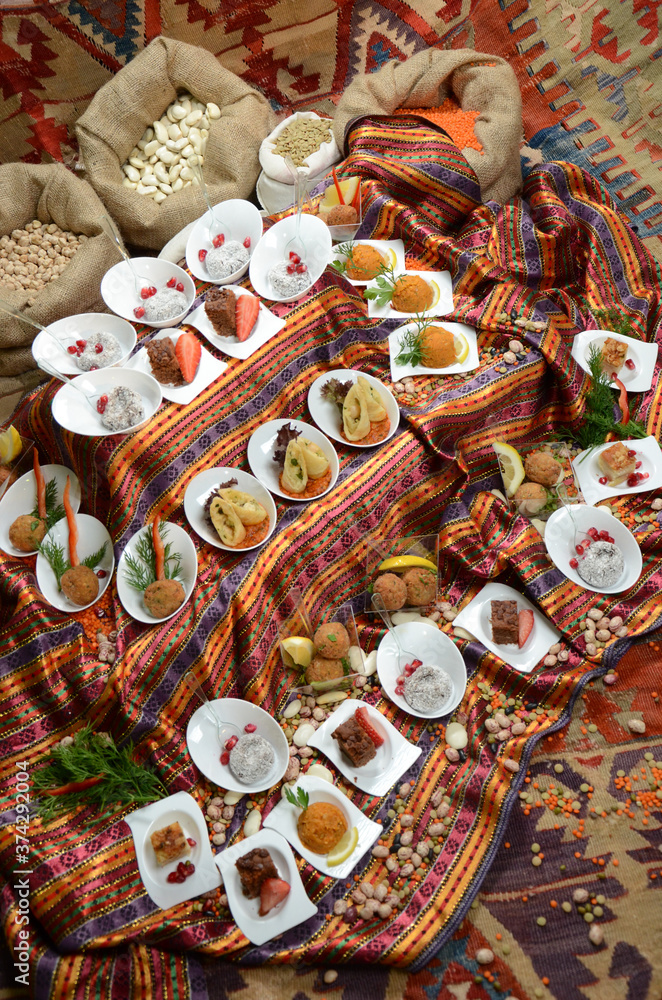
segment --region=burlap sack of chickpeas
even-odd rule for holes
[[[211,102],[220,107],[221,117],[210,124],[204,157],[204,176],[212,204],[233,198],[244,198],[251,194],[260,170],[258,154],[261,143],[272,127],[271,112],[267,100],[237,76],[219,64],[210,51],[172,39],[159,37],[140,53],[97,93],[86,111],[75,126],[87,177],[116,220],[126,241],[138,246],[159,250],[186,225],[203,214],[206,205],[197,184],[169,195],[159,205],[150,197],[123,186],[125,175],[120,169],[147,128],[160,118],[181,92],[188,92],[204,104]]]
[[[439,107],[449,97],[455,99],[463,110],[480,111],[474,126],[474,133],[483,147],[482,152],[469,147],[462,149],[463,154],[477,175],[484,201],[493,200],[503,204],[521,190],[522,182],[519,149],[523,129],[521,96],[515,73],[504,59],[469,49],[450,50],[426,49],[402,62],[391,60],[374,73],[355,77],[342,96],[335,113],[333,131],[339,148],[343,148],[347,126],[354,119],[369,114],[390,114],[397,108]]]
[[[59,164],[34,165],[17,162],[0,166],[0,298],[26,315],[46,325],[67,316],[83,312],[107,312],[100,293],[100,282],[107,269],[121,257],[97,221],[106,210],[90,185]],[[0,396],[30,388],[46,377],[35,365],[30,346],[38,330],[0,310]],[[35,221],[79,237],[80,246],[64,237],[32,226]],[[12,239],[12,232],[25,229],[26,224],[31,228],[17,239]]]

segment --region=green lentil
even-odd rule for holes
[[[584,915],[584,921],[588,923],[592,923],[594,921],[594,917],[593,913],[587,912]]]
[[[597,725],[592,723],[587,727],[589,732],[593,733],[598,731],[598,727]]]
[[[572,905],[567,901],[563,901],[565,902],[562,902],[561,906],[564,912],[568,913],[572,912]]]
[[[604,912],[602,907],[598,905],[596,905],[593,910],[593,915],[598,918],[603,916]]]
[[[433,851],[435,854],[439,854],[441,851],[441,846],[438,844],[436,844],[433,849]]]
[[[542,998],[544,996],[544,992],[542,988],[538,987],[534,989],[534,996],[538,998]]]
[[[566,870],[566,866],[567,865],[563,864],[561,865],[560,866],[560,871],[563,872]]]
[[[605,880],[607,877],[606,873],[602,872],[600,872],[599,874],[598,872],[597,878],[601,880]]]
[[[606,901],[606,897],[605,896],[600,894],[596,896],[596,901],[600,906],[604,905]]]
[[[478,908],[480,904],[479,904],[478,900],[474,900],[471,904],[471,909],[478,909]]]
[[[580,786],[580,790],[582,793],[586,793],[589,791],[590,787],[587,783],[582,783]]]
[[[547,921],[545,917],[541,916],[536,918],[536,922],[538,926],[542,927],[546,926]]]
[[[581,916],[582,915],[586,912],[586,908],[585,907],[580,905],[579,907],[578,905],[578,912]]]
[[[654,757],[652,753],[648,752],[644,754],[644,758],[645,760],[650,761],[654,759]]]
[[[505,944],[502,947],[502,953],[507,956],[511,953],[511,949],[509,945]]]
[[[577,800],[573,800],[572,805],[573,809],[578,810],[581,808],[581,803]]]
[[[558,763],[554,765],[554,771],[559,774],[562,773],[564,769],[562,764]]]
[[[391,809],[390,808],[387,812],[387,814],[388,818],[392,819],[396,816],[395,810]]]
[[[622,777],[626,776],[625,775],[625,771],[623,770],[618,770],[617,772],[617,776]]]
[[[532,865],[536,867],[540,866],[542,863],[542,859],[538,856],[537,855],[532,858]]]
[[[536,854],[540,852],[541,849],[539,844],[535,843],[534,842],[531,846],[531,851]]]

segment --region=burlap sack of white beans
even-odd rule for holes
[[[205,207],[201,191],[195,184],[168,196],[161,204],[124,186],[121,167],[147,127],[160,118],[179,93],[186,91],[203,103],[214,103],[221,109],[221,118],[211,122],[204,157],[204,176],[213,205],[231,198],[244,198],[251,194],[260,169],[258,155],[261,142],[270,130],[272,122],[271,109],[263,96],[219,63],[211,52],[196,46],[159,36],[100,89],[76,125],[79,146],[87,177],[118,224],[125,241],[138,246],[159,250],[186,225],[203,214]]]
[[[60,164],[35,165],[16,162],[0,166],[0,237],[10,236],[14,229],[23,229],[29,222],[53,223],[63,230],[87,237],[57,278],[48,282],[42,289],[8,287],[7,281],[20,282],[10,275],[0,282],[0,297],[13,307],[44,325],[76,313],[108,311],[100,295],[100,282],[106,270],[120,259],[121,255],[102,230],[99,220],[106,210],[91,186]],[[35,385],[46,377],[36,367],[31,351],[31,344],[38,332],[36,328],[0,311],[0,397]],[[31,270],[34,263],[27,260],[21,267]],[[0,256],[6,257],[7,251],[0,244]],[[32,256],[38,247],[26,248]]]
[[[343,149],[347,125],[358,117],[374,114],[390,114],[397,108],[439,107],[448,97],[455,99],[463,110],[480,111],[474,126],[474,133],[484,148],[482,152],[469,147],[462,149],[463,154],[475,172],[481,187],[483,201],[493,200],[503,204],[521,190],[522,182],[519,150],[523,127],[521,94],[515,73],[504,59],[469,49],[449,50],[425,49],[403,62],[391,60],[374,73],[355,77],[342,96],[336,110],[333,129],[339,148]]]

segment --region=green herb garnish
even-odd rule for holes
[[[339,245],[333,251],[334,255],[342,255],[346,260],[340,260],[336,259],[332,260],[331,265],[338,273],[345,274],[347,266],[351,261],[352,254],[355,244],[353,240]]]
[[[71,568],[70,561],[66,559],[64,547],[55,541],[45,539],[42,543],[38,544],[38,550],[47,560],[57,580],[58,590],[61,590],[61,578],[66,571]],[[93,570],[101,561],[105,555],[108,543],[104,542],[101,548],[94,553],[80,561],[80,565],[84,565]]]
[[[365,293],[366,299],[374,300],[377,306],[382,306],[391,302],[396,281],[393,265],[384,263],[380,268],[380,271],[374,279],[377,287],[366,288]]]
[[[587,361],[590,373],[591,387],[585,396],[585,414],[583,424],[573,435],[583,450],[590,450],[604,443],[608,433],[613,432],[619,439],[642,438],[648,436],[644,424],[630,419],[626,424],[615,422],[613,413],[615,400],[611,386],[611,380],[602,367],[602,355],[600,349],[594,344],[590,344]]]
[[[65,513],[64,506],[57,502],[57,480],[55,478],[48,480],[45,484],[46,527],[48,532],[54,524],[65,517]],[[34,507],[30,513],[34,518],[39,518],[39,512],[38,505],[36,502]]]
[[[637,339],[641,339],[639,335],[632,327],[632,320],[625,314],[614,308],[608,308],[610,309],[596,310],[593,314],[601,330],[608,330],[624,336],[628,336]]]
[[[155,555],[151,528],[140,536],[135,547],[136,557],[127,552],[126,557],[125,579],[130,586],[139,591],[144,592],[150,584],[156,582]],[[180,554],[172,552],[172,543],[168,542],[164,547],[164,570],[166,579],[173,579],[181,573],[181,558]],[[159,534],[165,543],[168,527],[160,522],[159,527]]]
[[[297,788],[297,795],[295,796],[289,787],[285,784],[285,794],[289,802],[297,808],[299,808],[305,811],[309,806],[309,795],[300,787]]]
[[[401,335],[400,350],[395,359],[396,364],[401,366],[406,365],[418,366],[423,364],[423,346],[421,340],[421,336],[427,328],[433,325],[428,318],[421,314],[416,314],[414,321],[416,327],[400,331]]]

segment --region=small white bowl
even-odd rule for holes
[[[55,336],[62,341],[83,339],[97,333],[110,333],[118,340],[122,351],[120,358],[110,366],[99,365],[99,367],[118,367],[123,365],[136,345],[136,331],[128,321],[117,316],[105,313],[84,313],[66,317],[51,324],[46,328]],[[59,348],[48,334],[41,331],[32,343],[32,354],[37,363],[43,359],[61,373],[79,375],[83,370],[77,365],[75,357],[68,352],[66,346]]]
[[[277,519],[277,510],[271,494],[255,477],[241,470],[229,467],[216,467],[202,472],[195,476],[187,488],[184,497],[184,509],[187,520],[196,533],[211,545],[228,552],[239,554],[248,552],[265,544],[275,530]],[[204,511],[205,504],[210,494],[223,482],[227,482],[233,478],[237,481],[236,489],[246,492],[266,508],[269,520],[269,531],[263,540],[252,546],[231,548],[223,544],[214,528],[208,524]]]
[[[190,275],[177,265],[166,260],[148,257],[132,258],[132,263],[138,276],[138,287],[155,286],[159,292],[166,287],[168,280],[174,277],[177,282],[183,283],[187,302],[186,308],[167,321],[150,322],[144,317],[138,319],[133,310],[141,305],[144,309],[145,302],[136,291],[133,274],[125,260],[108,269],[101,282],[101,294],[107,306],[118,315],[131,322],[137,321],[154,328],[161,329],[179,325],[192,306],[196,293],[195,285]]]
[[[287,420],[283,418],[266,422],[258,427],[249,440],[247,451],[248,463],[255,478],[272,493],[291,502],[308,503],[321,498],[333,488],[337,480],[339,472],[339,460],[334,447],[325,435],[315,427],[304,422],[294,419]],[[279,430],[286,424],[290,425],[302,435],[308,438],[322,450],[330,464],[331,478],[328,486],[324,491],[314,496],[295,497],[283,492],[280,486],[280,468],[274,460],[274,448]]]
[[[283,302],[296,301],[311,291],[314,285],[321,276],[330,259],[332,244],[331,234],[324,222],[315,216],[304,214],[301,217],[300,237],[306,248],[306,259],[312,283],[302,291],[290,296],[279,296],[275,294],[268,276],[269,272],[274,265],[285,259],[285,247],[296,234],[296,216],[288,216],[277,223],[266,232],[255,249],[250,262],[250,280],[257,294],[272,301]]]
[[[601,508],[591,507],[581,504],[571,505],[571,511],[579,532],[587,532],[592,526],[598,530],[606,530],[620,549],[624,558],[624,567],[620,578],[609,587],[604,586],[599,589],[588,584],[570,564],[570,558],[577,558],[574,546],[575,527],[565,507],[560,508],[553,513],[546,523],[544,540],[551,560],[560,571],[577,585],[589,591],[607,594],[616,594],[629,590],[638,580],[642,571],[642,553],[636,538],[620,520]]]
[[[160,624],[180,613],[190,598],[197,578],[197,554],[194,544],[186,531],[177,524],[170,522],[162,522],[162,526],[167,529],[167,534],[164,538],[164,543],[172,543],[172,552],[181,556],[181,569],[175,578],[183,585],[185,595],[182,604],[171,614],[162,618],[155,617],[145,606],[142,593],[132,587],[126,579],[127,555],[139,561],[136,547],[141,537],[152,531],[152,524],[146,525],[133,535],[126,544],[118,562],[117,585],[118,596],[124,608],[135,620],[151,625]]]
[[[263,223],[259,210],[250,202],[240,199],[231,199],[214,206],[214,215],[225,231],[227,241],[234,240],[243,244],[246,237],[250,237],[249,253],[251,257],[263,234]],[[188,268],[199,280],[216,285],[224,285],[232,283],[244,275],[248,269],[250,260],[241,268],[222,279],[213,279],[209,276],[205,264],[199,260],[199,250],[212,250],[212,243],[209,237],[210,215],[208,210],[195,224],[188,238],[186,246],[186,259]]]
[[[331,370],[318,377],[313,383],[308,393],[308,407],[313,419],[327,436],[348,447],[365,448],[375,448],[385,443],[394,435],[399,426],[400,414],[398,404],[390,390],[379,380],[364,372],[351,369],[349,370]],[[333,378],[343,381],[357,382],[359,376],[363,376],[380,394],[390,422],[390,430],[380,442],[366,444],[360,441],[348,441],[340,434],[343,427],[342,417],[336,404],[322,395],[323,386]]]
[[[52,414],[57,423],[65,429],[80,435],[94,437],[123,436],[131,433],[151,419],[162,403],[162,392],[159,383],[150,375],[143,372],[127,368],[109,368],[83,374],[72,380],[90,394],[109,394],[116,386],[125,386],[137,392],[142,398],[145,416],[139,423],[120,431],[111,431],[102,422],[101,416],[71,385],[64,385],[56,394],[51,403]]]
[[[110,583],[115,564],[112,538],[104,525],[97,519],[89,515],[76,513],[76,520],[80,535],[77,547],[80,561],[96,552],[105,543],[106,547],[104,555],[96,568],[105,572],[105,576],[99,580],[99,590],[95,600],[84,606],[80,606],[70,601],[58,587],[57,579],[50,564],[44,555],[38,554],[36,564],[37,583],[46,601],[54,607],[64,612],[81,611],[97,603],[104,594]],[[63,518],[54,525],[43,541],[54,542],[62,546],[68,560],[69,532],[67,519]]]

